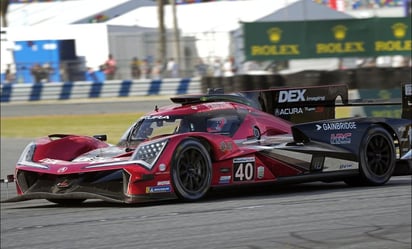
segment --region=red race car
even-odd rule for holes
[[[319,87],[273,89],[227,94],[216,91],[207,94],[172,97],[173,105],[157,108],[140,118],[127,129],[117,145],[107,144],[105,135],[87,136],[55,134],[32,142],[25,148],[16,166],[15,176],[18,195],[6,201],[21,201],[33,199],[46,199],[54,203],[65,204],[81,203],[87,199],[98,199],[110,202],[132,203],[153,200],[176,198],[188,201],[200,200],[213,187],[276,182],[342,181],[352,185],[382,185],[401,169],[409,175],[411,167],[411,120],[406,118],[376,118],[358,117],[334,119],[334,107],[337,97],[341,99],[341,105],[348,105],[346,86],[325,86]],[[409,107],[403,110],[410,111]]]

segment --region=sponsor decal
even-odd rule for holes
[[[324,165],[324,157],[322,156],[315,156],[312,158],[311,165],[311,170],[314,171],[321,171],[323,169]]]
[[[50,164],[57,164],[58,161],[54,159],[47,158],[45,159],[41,159],[40,162]]]
[[[263,166],[259,166],[257,169],[257,178],[260,179],[264,178],[264,176],[265,168]]]
[[[318,130],[318,131],[323,129],[324,131],[337,130],[353,130],[357,129],[356,122],[337,122],[335,123],[323,123],[322,125],[316,124],[316,130]]]
[[[242,158],[237,158],[233,159],[233,162],[236,163],[253,162],[255,161],[255,157],[244,157]]]
[[[326,96],[308,96],[305,98],[304,94],[306,93],[307,89],[297,89],[293,90],[285,90],[279,91],[279,94],[278,103],[292,103],[296,102],[315,101],[313,102],[320,101],[324,101],[326,100]]]
[[[166,186],[152,186],[146,187],[146,193],[160,193],[171,192],[171,187],[168,185],[164,185]]]
[[[168,180],[164,181],[160,181],[156,184],[159,186],[168,185],[170,185],[170,181]]]
[[[229,173],[230,172],[230,168],[221,168],[220,171],[222,173]]]
[[[227,141],[223,141],[222,143],[221,141],[220,148],[222,152],[224,152],[228,151],[228,152],[232,151],[232,143]]]
[[[68,169],[68,167],[62,167],[58,169],[57,172],[60,173],[66,172]]]
[[[288,115],[299,114],[303,114],[303,109],[301,108],[287,108],[277,109],[276,107],[275,114],[276,116],[283,115]]]
[[[325,111],[325,107],[322,106],[316,107],[315,113],[316,112],[321,113]]]
[[[204,106],[208,108],[215,109],[222,109],[226,108],[226,104],[222,103],[216,103],[210,102],[212,103],[205,103]]]
[[[249,181],[254,180],[255,176],[255,158],[253,157],[247,157],[243,158],[236,158],[233,160],[233,164],[234,172],[233,181],[238,181],[236,182],[245,181]]]
[[[339,167],[339,169],[349,169],[353,167],[353,165],[351,164],[341,164]]]
[[[68,179],[64,179],[64,180],[56,184],[57,187],[62,188],[66,188],[70,187],[71,183]]]
[[[289,90],[281,91],[279,92],[279,96],[278,103],[287,103],[294,102],[305,101],[304,93],[306,92],[306,89],[300,89],[296,90]]]
[[[167,115],[164,116],[160,115],[155,115],[153,116],[144,116],[143,119],[152,120],[156,119],[163,120],[167,120],[171,118]]]
[[[159,171],[164,172],[166,169],[166,165],[162,163],[162,164],[159,165]]]
[[[331,144],[349,144],[351,143],[351,139],[352,133],[338,133],[334,134],[331,134],[330,141]]]
[[[313,102],[318,101],[325,101],[326,97],[324,96],[312,96],[314,97],[308,96],[306,99],[306,101],[315,101]]]
[[[76,158],[75,161],[78,162],[103,162],[107,160],[107,159],[103,157],[99,157],[97,154],[97,156],[89,157],[88,156]],[[115,161],[119,161],[119,159],[114,159]]]
[[[220,184],[226,184],[230,183],[231,176],[220,176],[219,183]]]
[[[326,157],[324,163],[323,173],[324,172],[340,171],[345,170],[351,170],[358,169],[359,167],[359,163],[354,161],[340,159],[328,157]]]

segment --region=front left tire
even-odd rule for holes
[[[175,151],[171,172],[172,182],[176,195],[181,199],[187,201],[195,201],[201,199],[206,194],[210,187],[212,176],[212,165],[209,153],[199,140],[193,139],[186,139],[178,145]]]

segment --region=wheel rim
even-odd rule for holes
[[[372,173],[378,176],[383,176],[390,170],[392,161],[392,150],[390,145],[387,140],[382,136],[375,136],[371,138],[366,150],[367,162]]]
[[[186,192],[195,193],[202,190],[207,180],[207,163],[201,152],[195,149],[188,149],[182,154],[179,160],[177,171],[178,179],[181,185]]]

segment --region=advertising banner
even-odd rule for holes
[[[411,38],[411,17],[403,17],[399,18],[377,18],[311,21],[243,23],[245,55],[248,60],[281,60],[315,58],[319,58],[364,57],[368,57],[388,55],[403,55],[410,56],[412,51]]]

